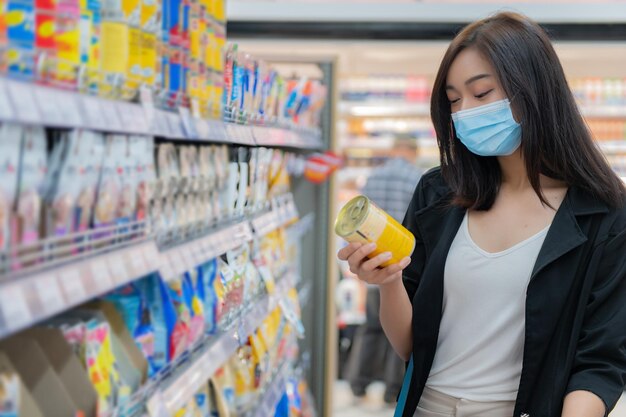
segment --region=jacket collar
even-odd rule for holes
[[[581,230],[577,217],[610,212],[608,206],[577,186],[571,186],[566,195],[554,218],[535,264],[532,275],[533,278],[548,265],[570,251],[585,243],[588,239],[587,235]],[[446,217],[441,210],[446,205],[450,195],[450,189],[443,183],[433,183],[433,190],[439,195],[434,204],[430,205],[415,213],[419,219],[418,224],[427,251],[430,255],[436,248],[442,251],[441,256],[447,253],[461,223],[465,210],[457,207],[448,207],[450,217],[445,221]]]

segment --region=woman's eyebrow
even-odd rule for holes
[[[478,80],[486,78],[492,77],[492,75],[487,73],[482,73],[484,74],[479,74],[471,77],[464,82],[466,86]],[[448,91],[452,90],[456,91],[455,87],[449,84],[445,86],[445,90]]]
[[[486,78],[491,77],[491,74],[483,73],[484,74],[480,74],[473,76],[466,80],[464,84],[467,86],[468,85],[478,80]]]

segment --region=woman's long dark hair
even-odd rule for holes
[[[522,150],[530,183],[542,202],[549,206],[540,188],[540,174],[562,181],[571,186],[577,186],[612,207],[619,207],[624,203],[625,188],[621,180],[611,168],[593,140],[568,86],[562,67],[548,36],[540,26],[523,15],[512,13],[501,13],[466,26],[453,40],[444,56],[434,84],[431,102],[431,112],[440,151],[442,175],[455,194],[454,203],[470,209],[487,210],[493,205],[501,183],[501,171],[496,157],[481,157],[470,152],[456,137],[451,119],[451,107],[445,91],[447,74],[453,61],[462,50],[472,47],[490,61],[522,127]]]

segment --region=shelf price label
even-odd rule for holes
[[[55,125],[59,125],[63,123],[63,116],[60,110],[61,107],[57,101],[57,94],[53,91],[46,88],[36,88],[34,91],[34,95],[39,107],[44,123]]]
[[[106,292],[113,289],[113,284],[108,268],[106,264],[103,260],[93,260],[90,264],[90,270],[92,279],[96,289],[102,292]]]
[[[168,409],[167,409],[163,395],[161,391],[157,390],[147,402],[146,404],[148,412],[151,417],[172,417]]]
[[[9,284],[0,288],[0,307],[6,328],[9,329],[17,329],[26,325],[32,321],[32,316],[22,289],[22,285],[17,284]]]
[[[92,128],[99,128],[106,127],[106,124],[103,120],[103,111],[99,99],[94,97],[87,96],[83,96],[81,101],[82,103],[82,110],[84,114],[85,122],[85,126]]]
[[[9,94],[10,94],[15,112],[18,119],[24,122],[33,123],[41,123],[41,117],[31,86],[27,84],[19,82],[9,82],[7,85]]]
[[[84,286],[81,279],[81,276],[78,270],[74,268],[69,268],[59,273],[59,277],[64,294],[68,303],[78,303],[83,302],[87,298]]]
[[[58,283],[55,275],[51,274],[42,274],[35,279],[34,282],[35,290],[41,305],[44,314],[54,314],[63,310],[65,303]]]
[[[110,129],[117,130],[124,130],[123,126],[118,113],[115,102],[108,100],[101,100],[101,107],[104,124]]]
[[[108,264],[110,268],[113,282],[116,284],[124,284],[128,282],[132,278],[128,272],[125,262],[121,258],[116,256],[112,256],[108,261]]]
[[[11,102],[7,93],[6,84],[4,80],[0,79],[0,118],[4,120],[9,120],[13,119],[14,115],[14,111]]]
[[[61,98],[63,104],[59,107],[64,123],[64,124],[72,126],[82,126],[83,122],[76,95],[72,93],[64,93]]]

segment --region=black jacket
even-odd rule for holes
[[[609,411],[614,407],[626,384],[626,209],[611,209],[577,187],[570,188],[553,221],[535,264],[527,291],[525,340],[522,374],[513,417],[561,417],[564,395],[575,390],[591,391],[603,400]],[[399,400],[396,416],[412,417],[428,378],[435,354],[442,311],[443,287],[443,272],[448,252],[466,211],[449,203],[451,193],[437,168],[424,175],[416,190],[406,216],[404,224],[416,237],[417,242],[411,263],[404,273],[404,283],[413,305],[413,351]]]

